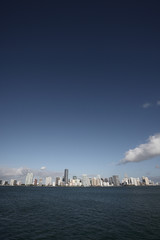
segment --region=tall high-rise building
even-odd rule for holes
[[[65,184],[68,184],[68,171],[69,173],[68,169],[65,169],[64,172],[64,180]]]
[[[33,173],[27,173],[26,180],[25,181],[25,185],[32,185],[33,183]]]

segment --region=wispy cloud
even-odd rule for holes
[[[157,102],[153,104],[149,102],[144,103],[142,106],[142,108],[146,109],[156,105],[159,106],[160,106],[160,100],[157,101]]]
[[[146,109],[147,108],[151,107],[152,105],[152,104],[148,102],[146,103],[145,103],[141,106]]]
[[[160,100],[158,100],[157,103],[158,106],[160,106]]]
[[[121,160],[119,164],[123,164],[131,162],[138,162],[153,158],[160,155],[160,134],[155,134],[157,135],[150,136],[147,143],[139,145],[139,146],[133,149],[131,149],[125,153],[125,158]]]

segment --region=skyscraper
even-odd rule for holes
[[[65,169],[64,172],[64,180],[65,184],[68,184],[68,169]]]
[[[33,173],[27,173],[26,180],[25,181],[25,185],[29,185],[33,184]]]

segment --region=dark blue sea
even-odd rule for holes
[[[139,240],[143,239],[148,240],[160,240],[160,187],[134,187],[88,188],[80,188],[28,187],[0,187],[0,239],[3,240],[86,240],[118,240],[122,239],[129,240]]]

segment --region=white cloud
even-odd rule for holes
[[[43,166],[39,169],[44,170],[47,168],[44,166]]]
[[[123,164],[131,162],[138,162],[153,158],[160,155],[160,134],[157,134],[153,136],[150,136],[147,143],[139,145],[139,146],[133,149],[131,149],[125,153],[125,158],[120,161],[120,164]]]
[[[147,103],[149,102],[145,103],[141,106],[144,108],[147,108],[151,107],[151,103]]]
[[[160,99],[158,102],[157,100],[157,105],[160,106]]]

